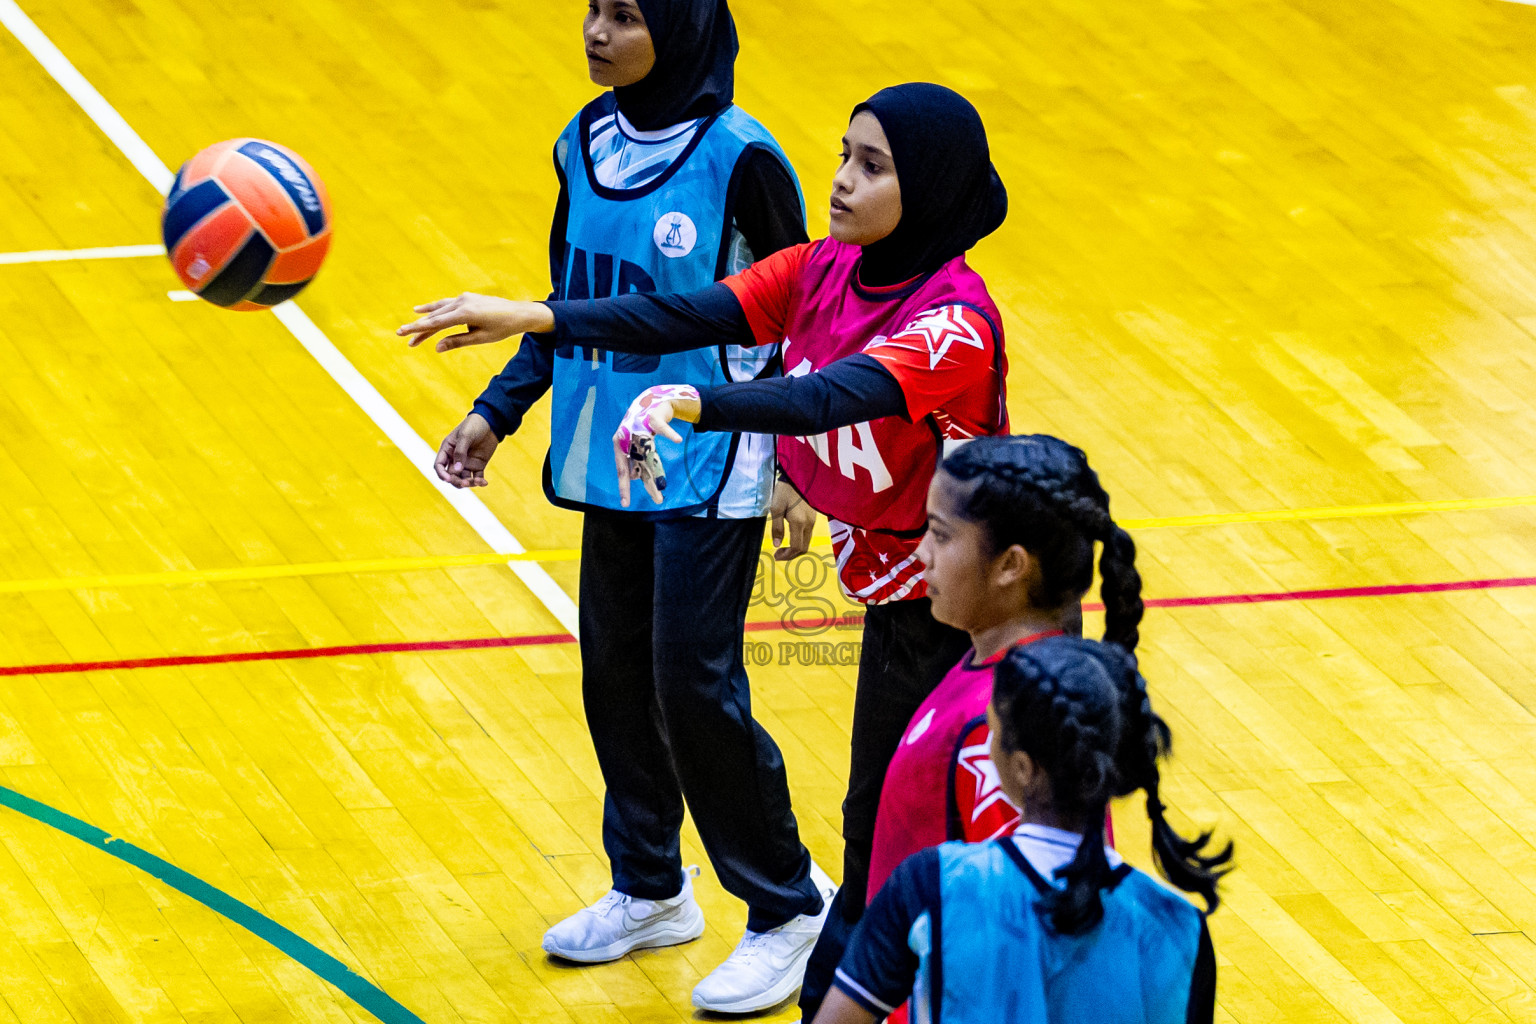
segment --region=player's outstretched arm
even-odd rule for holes
[[[555,318],[549,307],[542,302],[512,300],[466,292],[454,298],[446,298],[414,307],[414,312],[421,314],[418,319],[397,329],[397,335],[409,337],[408,344],[413,347],[441,332],[463,326],[467,331],[438,339],[436,350],[440,352],[471,345],[492,343],[525,333],[547,333],[555,330]]]

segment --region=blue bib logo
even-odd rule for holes
[[[670,212],[662,216],[657,222],[653,231],[653,239],[658,249],[668,258],[681,258],[692,252],[697,240],[697,228],[691,218],[680,212]]]

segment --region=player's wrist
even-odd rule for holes
[[[544,302],[530,301],[519,304],[523,307],[523,321],[527,326],[520,333],[549,334],[555,332],[557,325],[556,316],[551,306]]]
[[[516,422],[512,422],[498,409],[489,403],[482,400],[476,402],[465,419],[478,418],[486,425],[499,442],[516,430],[521,418]]]
[[[670,400],[675,418],[691,424],[697,424],[701,418],[703,409],[703,399],[699,392],[694,391],[692,395],[682,394]]]

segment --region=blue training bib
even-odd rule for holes
[[[570,200],[562,276],[556,287],[557,299],[603,298],[637,292],[679,293],[700,290],[732,272],[730,211],[733,176],[741,157],[751,148],[768,149],[789,169],[788,159],[765,128],[735,105],[701,123],[688,146],[661,176],[637,188],[615,190],[596,182],[587,140],[593,121],[613,111],[611,93],[588,105],[566,128],[556,146]],[[580,510],[621,510],[611,438],[634,397],[655,384],[690,384],[702,389],[758,376],[772,364],[776,346],[744,351],[724,346],[659,356],[636,356],[583,345],[556,349],[552,389],[551,444],[545,470],[545,489],[553,504]],[[673,421],[682,443],[656,438],[667,479],[664,504],[655,506],[637,483],[627,513],[647,518],[670,518],[713,508],[725,486],[742,435],[717,432],[695,434],[689,424]]]
[[[1037,887],[1047,883],[1023,865],[1023,853],[1005,850],[1012,837],[981,844],[946,843],[939,848],[941,911],[936,922],[926,912],[912,928],[908,942],[921,964],[911,1009],[914,1024],[940,1020],[947,1024],[994,1024],[999,1021],[1094,1022],[1101,1024],[1184,1024],[1203,923],[1198,909],[1142,872],[1122,867],[1117,884],[1103,893],[1104,919],[1081,936],[1054,933]],[[941,1000],[938,1014],[931,1002]]]

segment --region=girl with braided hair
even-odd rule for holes
[[[1106,637],[1134,649],[1142,613],[1134,543],[1109,515],[1109,499],[1082,451],[1052,436],[979,437],[950,453],[930,484],[927,500],[928,530],[919,548],[936,620],[968,633],[972,645],[913,714],[886,772],[875,824],[867,897],[872,899],[898,865],[914,852],[951,840],[979,842],[1013,833],[1020,813],[1001,788],[990,760],[990,732],[986,718],[994,665],[1012,648],[1080,628],[1080,602],[1092,582],[1095,544],[1101,544],[1100,572],[1106,608]],[[809,967],[805,991],[826,992],[844,950],[824,931]]]
[[[989,715],[992,760],[1004,792],[1023,810],[1023,823],[1013,835],[981,844],[949,843],[919,852],[902,863],[873,901],[856,931],[815,1024],[872,1024],[906,999],[917,1022],[1091,1021],[1113,1024],[1187,1024],[1214,1020],[1215,958],[1205,918],[1218,905],[1217,882],[1231,856],[1231,846],[1206,856],[1209,834],[1185,840],[1168,825],[1159,796],[1157,762],[1168,750],[1170,731],[1153,710],[1133,656],[1117,644],[1058,636],[1011,648],[996,667]],[[1146,789],[1156,863],[1169,882],[1204,899],[1204,913],[1106,848],[1099,827],[1111,798]]]

